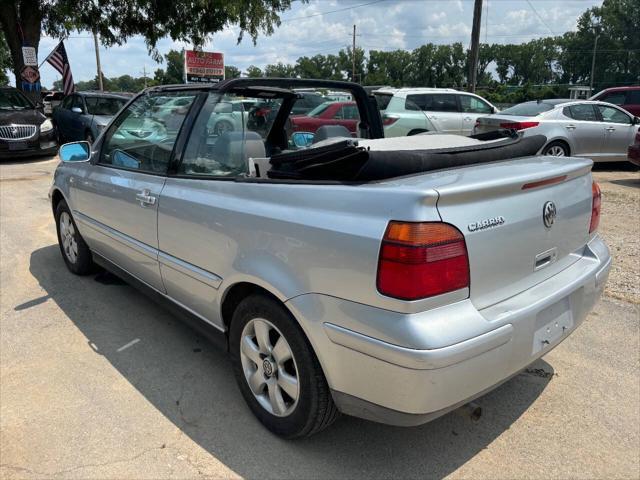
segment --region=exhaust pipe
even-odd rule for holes
[[[470,418],[473,422],[478,422],[482,415],[482,407],[474,402],[470,402],[455,410],[456,413],[461,416]]]

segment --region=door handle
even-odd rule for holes
[[[617,130],[614,128],[616,127],[607,127],[606,130],[610,132]]]
[[[569,130],[575,130],[576,128],[576,126],[571,124],[569,126],[568,124],[565,128]]]
[[[151,195],[149,189],[145,189],[140,192],[136,194],[136,198],[142,207],[155,205],[157,199],[156,197]]]
[[[467,121],[472,121],[472,118],[470,117],[465,117],[464,120]]]

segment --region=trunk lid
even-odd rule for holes
[[[578,260],[589,237],[592,197],[591,160],[532,157],[511,161],[486,164],[441,173],[433,187],[439,194],[437,207],[443,221],[454,225],[464,234],[468,250],[470,274],[470,299],[478,309],[485,308],[519,293],[556,274]],[[556,213],[553,223],[545,226],[544,213],[554,209]]]

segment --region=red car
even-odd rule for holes
[[[306,132],[315,133],[319,127],[326,125],[341,125],[347,128],[352,135],[356,135],[359,118],[357,104],[354,102],[325,102],[315,108],[305,115],[295,116],[290,116],[292,131]]]
[[[628,86],[624,87],[616,87],[606,89],[593,96],[590,100],[596,100],[611,103],[617,105],[626,110],[633,115],[640,117],[640,86]]]
[[[628,147],[628,160],[632,163],[639,167],[640,167],[640,131],[636,133],[635,140],[634,144]]]

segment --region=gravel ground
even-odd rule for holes
[[[640,304],[640,173],[618,164],[611,166],[597,166],[594,177],[601,187],[602,191],[602,210],[599,231],[609,245],[614,261],[605,291],[605,295],[637,304]]]
[[[395,428],[344,416],[329,429],[308,440],[288,442],[271,435],[252,417],[236,386],[226,357],[166,311],[126,284],[98,276],[78,277],[67,272],[58,249],[47,192],[56,163],[52,159],[12,164],[0,164],[0,479],[124,479],[210,479],[214,478],[299,479],[473,478],[494,479],[564,478],[570,479],[640,479],[640,335],[638,295],[638,235],[640,181],[638,173],[607,166],[594,173],[604,192],[603,217],[599,230],[612,248],[615,263],[606,294],[584,322],[567,340],[507,383],[477,400],[484,412],[478,423],[452,413],[417,428]]]

